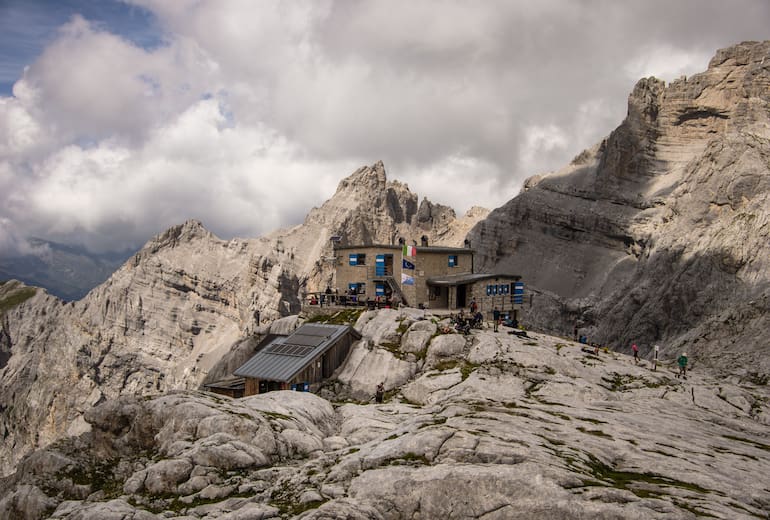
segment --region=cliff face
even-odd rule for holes
[[[80,301],[65,303],[43,292],[6,312],[0,323],[0,433],[4,440],[0,450],[0,470],[7,473],[29,449],[46,445],[67,433],[78,433],[87,427],[82,418],[84,412],[97,403],[123,395],[147,395],[198,387],[215,364],[232,349],[262,331],[264,322],[299,312],[302,292],[325,287],[331,280],[331,265],[321,259],[331,253],[329,236],[340,235],[351,242],[370,240],[388,242],[395,236],[457,236],[460,241],[469,227],[486,213],[480,212],[465,225],[451,210],[417,199],[404,184],[387,181],[382,162],[363,168],[341,182],[336,194],[321,207],[312,210],[302,225],[255,240],[220,240],[194,220],[174,227],[152,239],[109,278]]]
[[[641,79],[629,97],[627,118],[606,140],[576,157],[570,165],[555,173],[530,179],[520,195],[492,213],[469,235],[480,254],[479,264],[487,269],[501,268],[521,274],[540,296],[540,307],[529,313],[533,322],[563,333],[571,332],[575,323],[593,339],[622,349],[636,341],[649,350],[655,342],[672,352],[683,348],[718,367],[734,369],[751,362],[753,370],[770,371],[763,352],[767,343],[758,332],[769,325],[770,269],[766,245],[770,242],[770,42],[748,42],[717,52],[706,72],[666,84],[653,78]]]

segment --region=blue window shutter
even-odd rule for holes
[[[349,265],[353,266],[357,265],[358,254],[349,254]]]

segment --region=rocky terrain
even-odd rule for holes
[[[244,341],[259,340],[263,323],[300,311],[300,299],[306,291],[324,289],[332,280],[332,264],[324,260],[332,255],[330,236],[339,235],[343,242],[417,240],[425,234],[433,244],[460,239],[487,211],[477,209],[458,220],[450,208],[418,199],[404,184],[387,181],[382,163],[360,169],[341,182],[335,195],[321,207],[312,210],[302,225],[258,239],[220,240],[195,220],[174,227],[152,239],[109,278],[80,301],[66,303],[42,291],[5,313],[0,322],[0,430],[4,441],[0,447],[0,474],[12,471],[16,462],[33,448],[42,447],[68,433],[74,434],[87,427],[82,416],[94,404],[123,395],[142,395],[199,387],[216,362]]]
[[[564,518],[766,518],[770,511],[770,488],[764,476],[770,474],[770,392],[766,381],[717,380],[695,366],[686,380],[675,377],[671,359],[664,359],[654,372],[650,363],[635,364],[631,357],[609,351],[585,352],[573,341],[531,332],[525,338],[484,328],[466,336],[445,331],[448,320],[418,310],[365,311],[355,326],[364,336],[322,394],[275,392],[237,400],[191,391],[105,401],[84,414],[90,431],[62,440],[23,459],[16,473],[0,483],[0,516],[4,518],[106,519],[111,518],[262,519],[266,518],[349,519],[453,518],[457,519]],[[383,380],[388,391],[382,405],[369,402],[375,386]],[[297,317],[280,320],[294,327]]]
[[[0,285],[0,499],[1,518],[368,518],[687,518],[710,515],[723,518],[766,518],[770,509],[768,415],[770,257],[767,253],[770,173],[770,42],[741,44],[718,52],[706,72],[665,85],[651,77],[639,82],[630,97],[628,117],[614,133],[559,172],[531,178],[520,195],[491,213],[477,207],[459,219],[450,208],[420,199],[402,183],[387,180],[382,162],[360,169],[341,182],[333,198],[310,212],[303,224],[256,239],[220,240],[194,220],[174,227],[152,239],[107,280],[79,301],[66,303],[46,293],[11,282]],[[205,378],[224,370],[267,334],[292,330],[305,293],[333,284],[331,236],[343,243],[417,241],[425,234],[431,244],[460,246],[467,237],[478,252],[477,270],[498,269],[523,275],[533,300],[523,311],[529,338],[478,330],[468,337],[444,332],[440,317],[409,309],[363,314],[356,325],[364,336],[340,371],[317,395],[280,392],[233,401],[196,391]],[[633,340],[641,345],[643,357],[659,342],[664,362],[657,372],[622,355]],[[569,340],[574,326],[611,350],[586,353]],[[671,362],[684,348],[696,369],[687,381],[674,378]],[[380,380],[390,390],[384,405],[368,402]]]
[[[500,268],[520,274],[539,295],[534,325],[555,331],[571,331],[576,323],[590,338],[615,348],[627,348],[633,342],[640,343],[646,356],[656,342],[672,354],[684,347],[716,368],[734,371],[770,373],[765,330],[770,330],[770,69],[770,42],[748,42],[718,51],[705,72],[667,84],[652,77],[640,80],[629,97],[627,118],[606,140],[577,156],[570,165],[557,172],[529,179],[520,195],[494,211],[471,232],[470,237],[479,254],[479,265],[486,269]]]

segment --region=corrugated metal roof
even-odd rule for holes
[[[427,278],[427,285],[438,286],[452,286],[473,283],[489,279],[498,278],[510,278],[518,281],[522,276],[516,275],[497,273],[498,274],[483,273],[463,273],[463,274],[439,276]]]
[[[360,339],[360,334],[349,326],[343,325],[313,324],[303,324],[289,336],[276,338],[235,371],[233,375],[258,379],[286,382],[290,381],[295,375],[303,370],[317,357],[333,346],[344,335],[349,333],[353,335],[355,339]]]

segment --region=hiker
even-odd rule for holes
[[[653,371],[656,371],[658,361],[659,349],[659,345],[655,345],[654,348],[653,368]]]
[[[632,346],[633,355],[635,363],[637,364],[639,363],[638,350],[639,352],[638,346],[634,343]]]
[[[499,323],[500,319],[500,314],[501,314],[498,308],[494,306],[493,315],[493,320],[494,332],[498,332]]]
[[[687,379],[686,373],[687,369],[688,358],[686,352],[683,352],[681,356],[677,360],[679,368],[679,372],[676,377],[683,376],[684,379]]]
[[[381,382],[376,388],[375,399],[377,403],[382,403],[383,401],[384,389],[384,383]]]

